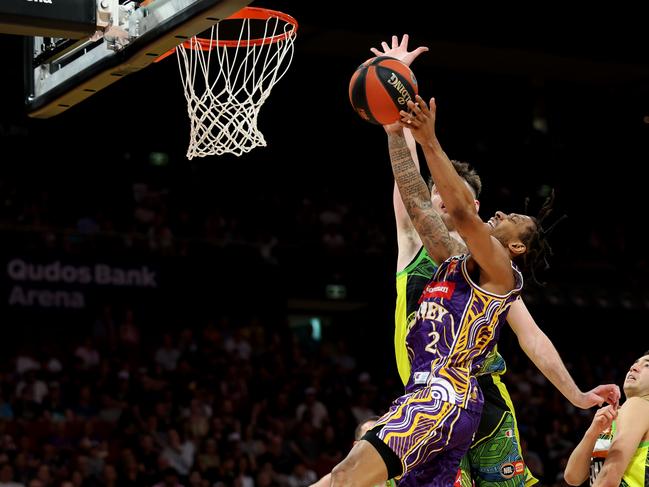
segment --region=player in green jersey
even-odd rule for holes
[[[585,482],[590,477],[592,487],[649,487],[649,350],[632,364],[625,378],[623,389],[627,400],[618,410],[616,405],[609,405],[597,411],[590,426],[571,455],[565,469],[564,478],[569,485],[577,486]]]

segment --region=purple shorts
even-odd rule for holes
[[[480,419],[480,412],[464,409],[441,399],[434,386],[428,386],[400,397],[393,402],[388,412],[378,420],[372,431],[399,459],[402,467],[401,472],[388,472],[394,474],[401,474],[398,485],[437,486],[452,486],[456,477],[461,459],[469,449]]]

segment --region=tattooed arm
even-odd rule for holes
[[[386,126],[390,157],[393,172],[403,203],[412,222],[423,244],[431,257],[437,262],[441,263],[452,255],[462,252],[461,244],[451,237],[442,219],[434,209],[432,205],[430,192],[414,161],[403,132],[400,126]]]
[[[397,272],[402,271],[414,258],[421,249],[422,241],[417,232],[405,207],[395,181],[393,193],[393,205],[396,222],[398,250],[397,265]],[[398,59],[408,66],[421,54],[429,50],[427,46],[421,46],[411,51],[408,50],[409,35],[404,33],[400,41],[397,35],[392,36],[391,43],[381,42],[381,49],[374,48],[370,49],[375,56],[388,56]],[[404,130],[405,140],[417,169],[419,170],[419,161],[417,155],[416,142],[408,130]]]
[[[423,243],[433,259],[439,263],[430,250],[430,246],[422,242],[427,237],[422,233],[429,230],[424,217],[424,226],[420,228],[413,224],[410,213],[404,206],[404,201],[395,180],[393,203],[397,227],[398,252],[397,265],[397,271],[403,270],[413,259],[419,251]],[[376,56],[388,56],[396,58],[408,66],[421,54],[429,50],[427,46],[420,46],[409,52],[408,48],[409,38],[408,34],[404,34],[400,40],[397,35],[392,36],[391,43],[381,42],[382,49],[372,48],[372,53]],[[405,130],[402,134],[416,168],[419,172],[419,164],[415,140],[409,130]],[[451,237],[452,254],[458,254],[466,251],[464,244]],[[431,205],[429,209],[419,208],[423,211],[432,211],[429,221],[438,217]],[[427,199],[430,201],[430,194]],[[385,128],[389,132],[389,127]]]
[[[397,183],[395,180],[393,192],[393,207],[396,221],[398,253],[397,260],[397,272],[404,270],[414,258],[420,250],[422,246],[422,241],[418,234],[404,205]],[[405,130],[404,133],[406,143],[418,171],[420,166],[417,155],[416,143],[409,131]]]

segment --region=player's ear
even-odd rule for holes
[[[480,207],[480,203],[479,200],[475,199],[474,202],[476,210],[476,212],[479,212]]]
[[[508,248],[512,255],[516,257],[521,255],[525,253],[527,249],[525,244],[524,244],[519,240],[514,240],[508,243]]]

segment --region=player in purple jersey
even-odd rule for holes
[[[423,294],[416,321],[407,334],[408,346],[413,351],[412,371],[405,395],[395,400],[390,409],[332,472],[332,486],[371,486],[413,471],[427,463],[437,469],[433,474],[427,467],[429,485],[452,486],[462,456],[466,453],[479,421],[482,405],[482,394],[473,376],[496,341],[501,323],[505,321],[508,309],[522,287],[522,278],[511,259],[523,256],[534,242],[537,225],[534,219],[526,215],[497,213],[487,225],[479,219],[472,195],[440,147],[434,133],[434,110],[429,110],[424,101],[418,96],[418,106],[411,106],[412,113],[403,119],[422,148],[431,169],[431,175],[459,234],[466,243],[470,253],[444,262]]]
[[[454,228],[436,187],[422,187],[415,142],[410,133],[397,123],[385,127],[390,143],[390,155],[395,178],[398,182],[394,199],[399,252],[398,269],[407,264],[404,270],[397,273],[397,307],[395,327],[395,346],[400,375],[406,385],[410,377],[410,361],[406,347],[406,331],[419,306],[417,302],[424,287],[432,277],[440,259],[438,252],[439,247],[454,254],[466,253],[466,248]],[[499,377],[505,372],[505,363],[495,347],[481,368],[477,378],[485,400],[479,427],[469,453],[462,461],[462,471],[456,486],[471,487],[472,476],[476,485],[485,487],[528,487],[537,482],[525,466],[519,446],[519,438],[513,406],[505,385]],[[575,406],[586,409],[606,401],[615,403],[619,397],[619,389],[613,384],[603,385],[585,393],[581,392],[570,376],[552,343],[535,322],[521,299],[517,299],[510,307],[508,322],[514,332],[522,349],[539,369]],[[382,42],[383,51],[373,48],[373,54],[392,56],[409,65],[428,48],[420,47],[408,52],[408,35],[404,35],[400,42],[397,36],[393,36],[391,46]],[[474,173],[469,180],[470,173],[468,165],[452,161],[457,172],[466,180],[476,198],[480,193],[479,177]],[[549,212],[550,198],[539,214],[540,219]],[[425,485],[426,481],[418,471],[417,485]],[[406,157],[405,147],[409,149],[411,158]],[[408,482],[405,477],[400,483]]]

